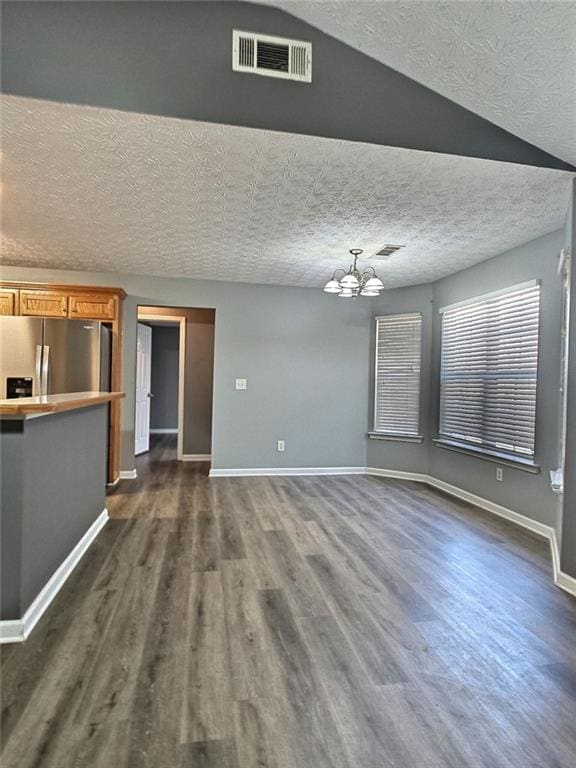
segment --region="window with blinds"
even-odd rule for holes
[[[374,432],[392,436],[419,437],[419,414],[421,357],[422,317],[419,313],[405,314],[376,317],[376,368]]]
[[[534,456],[539,324],[540,286],[536,283],[528,283],[497,294],[493,294],[462,305],[456,305],[442,309],[441,391],[440,398],[440,438],[458,442],[471,447],[529,460]]]

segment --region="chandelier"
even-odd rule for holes
[[[370,266],[365,268],[361,273],[357,267],[357,261],[359,257],[364,251],[361,249],[352,249],[348,252],[353,256],[353,264],[349,266],[348,271],[341,269],[337,269],[332,276],[323,289],[325,293],[335,294],[343,298],[356,298],[358,295],[370,297],[378,296],[384,287],[374,268]],[[342,277],[337,277],[341,273]]]

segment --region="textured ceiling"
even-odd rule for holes
[[[348,248],[361,246],[369,257],[388,242],[407,246],[380,265],[382,277],[389,287],[434,280],[564,225],[572,173],[356,143],[7,97],[3,101],[2,147],[3,259],[5,264],[139,273],[292,285],[321,285],[335,267],[346,265]]]
[[[543,0],[448,0],[358,0],[261,0],[287,11],[443,95],[527,141],[576,166],[576,2],[569,0],[550,2]]]

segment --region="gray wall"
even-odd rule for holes
[[[560,379],[561,329],[561,283],[557,274],[558,256],[563,244],[563,231],[559,231],[530,242],[469,269],[457,273],[437,282],[434,287],[435,308],[433,327],[433,340],[431,434],[437,434],[438,419],[441,321],[438,309],[442,306],[536,278],[541,280],[541,300],[535,460],[541,466],[541,474],[533,475],[521,470],[504,467],[504,482],[497,482],[495,476],[496,467],[494,463],[434,446],[430,447],[430,473],[435,477],[458,486],[548,525],[555,525],[556,498],[549,486],[549,470],[557,467],[559,452],[558,407]]]
[[[423,438],[422,444],[392,440],[368,439],[367,466],[427,474],[429,470],[430,414],[430,382],[432,339],[432,315],[433,285],[429,284],[386,291],[383,296],[373,302],[373,315],[399,314],[419,311],[422,315],[422,357],[420,403],[420,433]],[[373,428],[373,375],[371,382],[369,430]],[[375,351],[375,324],[373,320],[371,331],[371,359],[373,362]]]
[[[151,401],[150,414],[150,429],[178,429],[178,390],[179,368],[179,328],[168,326],[152,326],[151,390],[154,396]]]
[[[215,329],[214,319],[198,317],[193,314],[186,321],[186,363],[183,454],[210,454],[212,449],[213,374],[214,368],[214,351]]]
[[[428,474],[549,525],[557,525],[558,507],[557,498],[550,489],[549,470],[558,467],[560,436],[558,410],[560,381],[561,329],[561,283],[557,275],[558,255],[563,245],[564,233],[560,230],[441,280],[433,284],[388,291],[374,303],[374,315],[418,311],[423,313],[422,374],[421,389],[421,431],[424,439],[421,444],[392,441],[368,440],[368,466]],[[438,434],[441,325],[439,307],[523,282],[532,279],[541,279],[541,305],[539,375],[537,398],[537,419],[536,460],[542,471],[535,475],[514,468],[504,467],[504,481],[497,482],[495,476],[496,464],[483,459],[454,452],[435,446],[432,441]],[[373,350],[375,331],[372,327],[371,340]]]
[[[123,386],[126,393],[122,416],[122,470],[134,467],[134,405],[137,305],[156,305],[216,308],[212,464],[215,468],[365,466],[369,382],[371,378],[370,344],[371,308],[370,301],[346,302],[322,293],[318,288],[310,289],[113,274],[4,267],[4,279],[122,286],[128,294],[124,304],[124,329]],[[248,391],[235,391],[234,378],[248,378]],[[286,440],[286,452],[276,452],[276,439]]]
[[[106,459],[106,426],[107,406],[101,405],[83,409],[53,414],[25,420],[21,432],[7,432],[7,422],[2,422],[0,438],[0,474],[2,481],[2,619],[16,619],[22,616],[40,591],[105,507]]]
[[[30,97],[160,115],[381,144],[534,165],[564,168],[571,167],[418,83],[279,9],[241,2],[10,2],[2,2],[2,85],[4,92]],[[231,45],[233,28],[308,40],[313,43],[313,83],[306,84],[232,72]]]
[[[556,276],[557,256],[563,244],[564,232],[558,231],[433,284],[389,291],[379,301],[347,303],[322,294],[319,290],[118,275],[5,268],[5,279],[51,280],[122,285],[129,295],[125,304],[124,386],[127,396],[123,412],[123,470],[133,467],[135,325],[137,304],[161,303],[171,306],[216,306],[212,466],[219,468],[317,466],[372,466],[428,473],[549,525],[555,524],[555,498],[550,489],[548,473],[558,462],[558,396],[560,361],[560,282]],[[542,279],[541,343],[540,347],[536,459],[543,471],[538,476],[505,467],[504,482],[496,482],[494,463],[431,446],[431,438],[437,434],[438,377],[440,348],[440,306],[533,278]],[[424,318],[422,390],[422,431],[425,439],[422,445],[366,440],[372,406],[374,315],[403,311],[422,311]],[[236,376],[248,378],[247,392],[233,390]],[[286,453],[276,453],[276,439],[286,439]]]
[[[24,437],[22,420],[15,421],[0,419],[0,571],[0,619],[17,619],[21,617],[20,608],[22,536],[22,515],[24,487]]]
[[[571,254],[572,262],[571,295],[571,318],[569,330],[569,356],[567,434],[562,525],[561,562],[563,571],[576,578],[576,181],[573,181],[571,207],[566,225],[564,245]]]

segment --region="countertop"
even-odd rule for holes
[[[83,408],[120,399],[126,396],[121,392],[106,392],[90,391],[88,392],[81,392],[30,397],[15,399],[0,399],[0,416],[21,416],[46,414]]]

